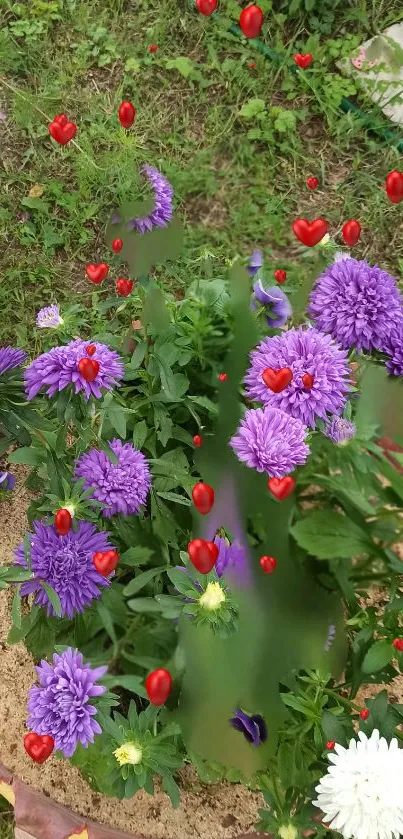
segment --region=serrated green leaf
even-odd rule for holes
[[[347,517],[332,511],[313,511],[305,518],[298,522],[289,530],[296,541],[304,550],[320,559],[352,558],[353,556],[367,554],[371,549],[371,545],[363,531]]]
[[[127,584],[123,591],[125,597],[136,594],[139,591],[158,575],[162,574],[167,569],[163,566],[161,567],[149,569],[143,572],[138,575]]]
[[[385,639],[383,639],[375,642],[369,649],[366,654],[361,666],[362,672],[368,674],[377,672],[390,663],[394,655],[394,649],[390,641]]]

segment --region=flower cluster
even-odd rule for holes
[[[86,348],[89,342],[77,339],[64,346],[58,346],[38,356],[25,371],[25,387],[28,400],[32,400],[41,390],[46,389],[46,395],[50,397],[72,385],[76,394],[82,392],[86,400],[93,396],[99,399],[102,395],[102,389],[111,390],[123,378],[124,372],[123,362],[119,355],[104,344],[95,341],[96,352],[90,357],[99,364],[99,369],[93,381],[87,381],[80,372],[78,366],[80,360],[87,357]]]
[[[151,475],[147,461],[143,454],[129,443],[124,444],[118,439],[113,439],[109,444],[117,459],[118,463],[114,464],[103,450],[91,449],[82,455],[78,460],[75,467],[74,477],[84,479],[84,488],[93,490],[92,497],[103,505],[101,509],[104,517],[110,517],[117,514],[128,515],[136,515],[147,500],[151,485]]]

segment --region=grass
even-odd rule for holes
[[[0,839],[13,839],[14,833],[12,810],[10,806],[7,801],[0,796]]]

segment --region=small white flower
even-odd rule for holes
[[[143,754],[142,749],[140,746],[133,742],[127,742],[118,747],[113,753],[120,766],[122,766],[126,764],[137,765],[141,763]]]
[[[42,308],[37,314],[36,323],[39,328],[57,328],[64,323],[63,319],[60,315],[60,311],[58,305],[51,305],[51,306]]]
[[[318,799],[312,803],[324,813],[323,821],[332,829],[340,832],[345,839],[398,839],[403,830],[403,749],[399,749],[397,739],[392,739],[389,745],[376,728],[369,739],[362,731],[358,733],[359,741],[351,738],[348,749],[337,744],[334,751],[327,756],[332,765],[317,787]]]
[[[204,592],[199,599],[199,603],[201,607],[209,611],[216,611],[226,599],[225,593],[218,582],[209,582]]]

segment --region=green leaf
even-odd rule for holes
[[[166,69],[176,69],[185,79],[189,78],[195,70],[193,62],[189,58],[185,56],[180,56],[176,58],[168,60],[166,63]]]
[[[112,617],[107,607],[102,604],[104,603],[97,601],[97,611],[104,627],[108,635],[114,643],[117,643],[117,639],[115,631]]]
[[[262,118],[266,110],[266,105],[263,99],[255,98],[251,98],[243,105],[238,115],[246,119]]]
[[[169,797],[174,808],[178,808],[180,805],[180,790],[174,779],[171,775],[166,774],[162,776],[163,778],[163,788]]]
[[[150,548],[139,546],[131,547],[120,555],[120,563],[130,566],[136,566],[140,565],[145,564],[150,560],[154,553]]]
[[[129,368],[133,370],[138,368],[140,366],[144,359],[147,347],[146,342],[142,341],[138,343],[133,353],[129,364]]]
[[[124,674],[126,675],[108,676],[103,677],[103,683],[110,687],[121,687],[133,692],[143,698],[147,699],[148,697],[141,677],[134,674]]]
[[[141,613],[152,613],[161,612],[161,606],[156,602],[154,598],[145,598],[136,598],[132,600],[129,600],[127,604],[133,611]]]
[[[148,429],[145,421],[143,420],[135,424],[133,431],[133,444],[137,449],[141,449],[144,444],[148,434]]]
[[[375,642],[369,649],[366,654],[361,666],[362,672],[366,674],[369,674],[377,672],[390,663],[394,655],[394,649],[390,641],[383,639]]]
[[[166,570],[164,566],[147,570],[141,573],[129,582],[123,591],[124,596],[134,595],[139,591],[158,575],[161,574]]]
[[[52,587],[42,580],[39,582],[44,589],[50,601],[57,616],[60,617],[62,616],[62,608],[60,599],[57,593]]]
[[[185,506],[191,506],[192,501],[191,503],[190,499],[172,492],[166,492],[158,491],[157,494],[160,498],[161,497],[166,500]]]
[[[347,739],[346,728],[342,721],[335,716],[335,714],[325,709],[322,714],[322,729],[326,740],[331,741],[344,745]]]
[[[22,625],[21,614],[21,599],[20,597],[19,586],[14,595],[12,605],[12,621],[14,626],[20,629]]]
[[[126,436],[126,417],[124,409],[120,406],[115,403],[111,403],[107,408],[105,413],[109,421],[119,436],[124,440]]]
[[[35,467],[45,462],[46,458],[45,452],[32,447],[24,447],[17,449],[9,455],[8,459],[10,463],[16,464],[29,465]]]
[[[357,555],[368,554],[371,550],[371,545],[364,532],[347,517],[332,511],[314,511],[291,527],[290,531],[296,541],[304,550],[320,559],[345,558],[350,558]]]

